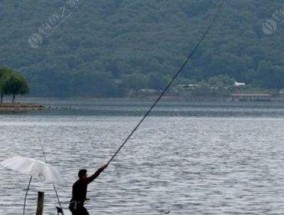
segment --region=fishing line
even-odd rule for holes
[[[60,209],[62,208],[58,193],[57,189],[54,183],[52,183],[54,191],[55,191],[56,196]],[[41,148],[42,153],[44,158],[45,163],[47,163],[46,153],[45,153],[42,142],[39,140]],[[62,214],[64,215],[63,211],[62,209]]]
[[[30,186],[32,179],[32,175],[29,180],[27,188],[24,199],[23,214],[24,215],[25,215],[26,202],[28,194],[29,189],[30,191]]]
[[[139,122],[134,128],[121,145],[118,149],[110,159],[107,164],[110,164],[112,161],[132,136],[151,112],[153,109],[161,99],[168,90],[179,75],[192,57],[204,40],[211,29],[217,18],[221,10],[224,3],[224,1],[222,1],[218,7],[218,8],[206,30],[203,34],[201,38],[193,49],[189,54],[187,58],[173,77],[162,92],[155,101],[150,108],[145,114]]]

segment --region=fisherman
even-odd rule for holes
[[[70,201],[69,209],[72,213],[72,215],[89,215],[88,211],[87,210],[84,206],[84,202],[88,199],[86,198],[87,194],[87,188],[88,184],[98,177],[103,170],[108,167],[108,164],[105,164],[97,170],[94,174],[89,177],[88,177],[86,169],[83,169],[79,170],[78,175],[79,179],[73,184],[72,191],[72,198]]]

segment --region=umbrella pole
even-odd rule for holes
[[[26,201],[28,193],[32,179],[32,177],[31,175],[29,182],[25,196],[24,201],[23,211],[23,215],[25,215],[25,213]]]

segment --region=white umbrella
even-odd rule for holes
[[[44,162],[35,159],[24,157],[16,156],[18,157],[15,157],[9,158],[1,162],[0,164],[5,167],[19,172],[25,174],[30,175],[30,178],[25,197],[24,202],[23,215],[25,214],[25,210],[26,200],[28,192],[32,178],[36,178],[48,182],[53,183],[54,188],[55,187],[54,183],[63,183],[62,179],[58,170],[54,167]],[[58,197],[57,193],[56,191],[57,199]]]
[[[46,163],[45,162],[30,158],[17,156],[17,157],[8,158],[0,163],[3,166],[10,169],[15,170],[21,173],[29,175],[33,177],[47,182],[56,183],[58,184],[63,183],[62,179],[58,170],[54,167]]]

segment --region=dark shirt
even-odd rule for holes
[[[71,201],[75,201],[77,202],[84,203],[86,199],[87,193],[87,188],[88,184],[92,182],[94,179],[98,177],[103,170],[103,168],[99,168],[93,175],[84,179],[80,179],[76,181],[73,185],[72,192],[72,197]]]
[[[73,185],[72,193],[72,197],[71,201],[74,201],[84,203],[85,199],[86,199],[87,191],[87,185],[86,180],[80,180],[80,179],[76,181]]]

